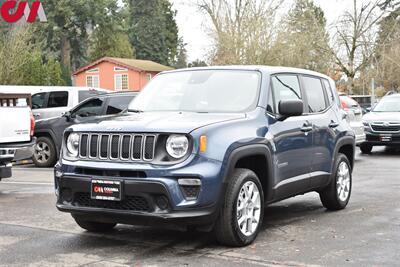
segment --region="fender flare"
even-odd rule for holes
[[[352,159],[349,159],[352,165],[352,169],[354,168],[354,164],[356,143],[354,137],[350,136],[345,136],[340,138],[339,138],[336,144],[334,152],[334,156],[332,160],[332,167],[331,172],[332,174],[334,170],[333,170],[335,162],[336,159],[340,148],[346,145],[351,145],[353,148],[353,152]]]
[[[272,154],[270,149],[267,144],[250,144],[235,148],[226,156],[223,163],[223,167],[224,173],[222,177],[223,191],[221,197],[225,196],[225,194],[230,175],[233,172],[238,161],[244,157],[260,155],[266,157],[266,162],[265,162],[268,174],[266,174],[267,180],[266,186],[267,191],[264,194],[265,198],[269,199],[273,197],[273,169],[273,165]]]

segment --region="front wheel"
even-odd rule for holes
[[[360,147],[361,152],[364,154],[370,154],[372,151],[373,146],[368,144],[361,144]]]
[[[347,157],[343,154],[338,154],[335,164],[335,167],[331,183],[324,190],[319,193],[321,201],[324,207],[330,210],[337,210],[344,209],[347,205],[349,201],[351,193],[352,185],[352,175],[351,166],[349,161]]]
[[[116,223],[107,223],[91,221],[88,221],[79,217],[73,216],[74,219],[79,226],[84,229],[90,232],[96,232],[98,233],[111,231],[116,225]]]
[[[57,160],[56,149],[54,143],[51,138],[45,137],[39,137],[37,140],[34,150],[34,153],[32,159],[35,166],[40,167],[53,167]]]
[[[257,176],[253,171],[246,169],[236,169],[229,181],[222,208],[214,229],[218,242],[224,245],[235,246],[244,246],[252,243],[255,239],[261,227],[264,211],[264,197],[261,184]]]

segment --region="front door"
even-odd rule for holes
[[[303,94],[301,90],[298,76],[293,74],[280,74],[271,77],[272,94],[269,99],[273,101],[268,105],[269,117],[269,129],[267,135],[271,137],[273,142],[274,156],[274,199],[285,198],[310,189],[310,182],[309,175],[312,158],[313,127],[307,116],[292,117],[280,122],[274,118],[279,112],[279,102],[283,100],[303,99]]]

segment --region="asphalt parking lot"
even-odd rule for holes
[[[266,209],[262,231],[253,245],[243,248],[233,248],[218,246],[211,235],[170,229],[139,227],[120,225],[113,232],[106,234],[94,234],[88,233],[77,227],[69,215],[56,211],[51,169],[38,169],[27,166],[14,168],[14,178],[0,181],[0,266],[205,266],[374,266],[400,266],[400,151],[381,149],[374,149],[373,155],[364,156],[357,153],[353,181],[353,191],[350,203],[346,210],[337,212],[327,212],[321,205],[317,194],[313,193],[297,197],[272,205]]]

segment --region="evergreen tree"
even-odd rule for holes
[[[326,73],[331,69],[333,60],[327,51],[329,50],[329,37],[326,31],[326,21],[323,10],[315,5],[312,0],[296,0],[295,4],[283,21],[282,26],[278,34],[277,41],[274,48],[278,55],[276,64],[304,68],[321,72]]]
[[[129,0],[128,2],[130,22],[129,23],[130,39],[133,47],[135,47],[137,59],[143,59],[152,60],[159,63],[167,65],[171,65],[175,58],[177,49],[178,37],[178,31],[175,19],[176,12],[172,10],[171,4],[166,0]]]
[[[173,67],[178,68],[176,69],[182,68],[186,68],[188,64],[187,63],[187,56],[186,43],[184,43],[182,38],[179,38],[178,45],[178,47],[176,59],[173,65]]]

